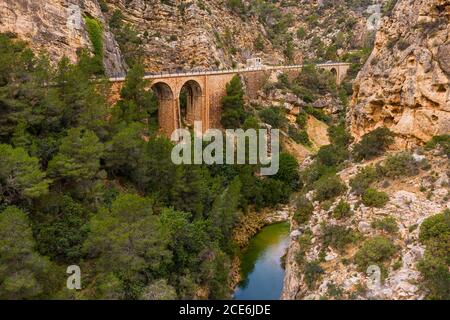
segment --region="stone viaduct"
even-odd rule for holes
[[[297,76],[301,71],[303,65],[293,65],[291,66],[265,66],[217,71],[200,71],[180,73],[166,73],[146,75],[144,79],[149,80],[149,89],[154,91],[159,101],[158,112],[158,121],[161,133],[169,137],[175,129],[182,127],[191,127],[194,121],[202,121],[204,131],[210,128],[221,128],[220,121],[221,116],[220,103],[226,92],[226,86],[235,75],[240,75],[244,80],[247,95],[253,99],[273,72],[281,71],[285,72],[291,77]],[[331,71],[336,77],[338,86],[344,78],[350,66],[348,63],[326,63],[316,65],[316,67]],[[109,78],[112,83],[113,96],[117,97],[125,80],[124,76],[119,78]],[[186,110],[180,110],[180,96],[183,88],[187,91],[187,103]]]

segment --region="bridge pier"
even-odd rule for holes
[[[143,78],[150,81],[148,89],[154,91],[159,101],[158,119],[160,126],[160,132],[169,138],[174,130],[186,126],[190,128],[197,121],[202,121],[202,128],[203,132],[211,128],[220,128],[221,111],[220,107],[221,99],[226,93],[226,86],[235,75],[240,75],[244,77],[248,96],[253,98],[262,87],[270,73],[276,71],[281,71],[293,74],[301,72],[303,65],[296,65],[292,66],[266,66],[259,68],[249,68],[219,71],[191,72],[172,74],[148,75]],[[340,86],[351,64],[345,63],[326,63],[316,65],[317,68],[328,70],[336,75],[336,83]],[[180,95],[184,87],[188,92],[188,99],[185,111],[181,112]],[[117,99],[120,88],[125,78],[112,78],[113,87],[116,92],[113,97]]]

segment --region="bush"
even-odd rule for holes
[[[441,259],[436,258],[426,255],[425,254],[425,258],[419,261],[417,265],[418,270],[421,272],[423,279],[423,285],[429,290],[428,297],[429,299],[446,300],[450,300],[450,277],[449,266]]]
[[[385,206],[389,199],[389,196],[384,192],[380,192],[372,188],[369,188],[363,193],[362,198],[363,204],[369,207],[372,207],[381,208]]]
[[[284,112],[281,108],[275,107],[269,107],[271,108],[264,109],[259,112],[259,115],[262,121],[270,125],[274,128],[278,129],[284,127],[286,123],[286,118]]]
[[[300,225],[309,222],[310,219],[314,211],[314,207],[311,201],[310,201],[304,196],[300,196],[297,203],[297,209],[293,217],[296,222]]]
[[[446,300],[450,299],[450,273],[449,269],[450,265],[450,209],[447,209],[442,213],[426,218],[420,227],[419,240],[426,245],[426,249],[423,260],[419,261],[417,266],[423,277],[423,284],[429,290],[428,298],[433,299],[442,299]]]
[[[94,57],[93,58],[93,64],[95,67],[94,73],[99,74],[104,74],[103,58],[104,54],[103,41],[103,27],[100,21],[96,19],[91,17],[85,16],[84,18],[88,34],[92,44],[93,48]]]
[[[425,244],[430,240],[434,240],[440,237],[441,235],[450,233],[450,210],[448,209],[442,213],[429,217],[422,222],[420,229],[419,240]]]
[[[303,110],[301,110],[298,115],[296,119],[296,123],[298,124],[301,129],[305,129],[305,128],[307,124],[308,117],[307,113]]]
[[[312,261],[306,263],[303,268],[304,278],[306,284],[311,291],[315,286],[320,277],[324,272],[323,268],[320,265],[318,261]]]
[[[336,205],[336,206],[333,211],[333,217],[337,219],[341,219],[345,217],[349,217],[352,213],[350,205],[346,201],[342,200]]]
[[[435,258],[441,259],[449,265],[450,265],[450,254],[449,250],[450,244],[450,210],[448,209],[442,213],[426,219],[421,226],[420,232],[419,239],[422,243],[426,245],[427,249],[426,250],[427,254]]]
[[[336,166],[342,163],[349,158],[349,153],[346,147],[341,145],[331,144],[330,145],[322,146],[319,150],[317,156],[317,160],[327,166]]]
[[[311,106],[306,106],[305,109],[306,113],[310,114],[318,120],[322,121],[326,123],[330,123],[331,119],[331,117],[325,114],[323,110],[321,109],[315,108]]]
[[[330,139],[331,144],[343,146],[347,146],[352,142],[352,138],[351,134],[347,131],[345,124],[340,123],[342,124],[337,125],[333,125],[328,128],[328,135]]]
[[[291,192],[291,188],[285,182],[278,180],[268,178],[270,179],[264,179],[262,185],[262,196],[264,200],[264,206],[272,207],[280,203],[287,203],[289,199]]]
[[[374,220],[371,224],[372,228],[376,229],[383,230],[389,233],[396,233],[398,230],[397,222],[396,222],[395,218],[391,217],[384,217],[386,218],[378,219]]]
[[[322,201],[332,199],[344,193],[347,189],[346,185],[342,181],[339,176],[335,174],[333,175],[324,176],[314,183],[315,193],[315,200]]]
[[[297,186],[299,177],[299,171],[298,173],[299,166],[298,162],[296,158],[290,154],[285,152],[281,152],[279,158],[279,169],[276,175],[272,177],[284,182],[291,187],[294,188]]]
[[[393,134],[388,128],[380,127],[364,135],[359,143],[354,146],[353,153],[355,160],[360,161],[366,159],[370,159],[383,154],[387,148],[393,141]]]
[[[355,262],[358,266],[361,272],[365,272],[367,268],[371,265],[377,265],[382,269],[385,262],[392,258],[395,253],[396,253],[397,249],[388,238],[381,236],[376,236],[376,237],[366,240],[358,251],[355,256]]]
[[[346,247],[348,245],[355,242],[358,238],[357,234],[353,229],[342,226],[336,225],[329,225],[323,227],[322,234],[322,244],[326,247],[331,246],[331,247],[340,251],[343,251]]]
[[[370,185],[377,180],[377,173],[376,169],[372,166],[368,166],[359,170],[355,177],[351,179],[349,184],[350,184],[351,189],[355,194],[359,195],[363,194]]]
[[[429,141],[426,143],[425,148],[428,150],[435,149],[438,145],[442,147],[446,155],[450,158],[450,134],[444,134],[446,135],[441,135],[435,136]]]
[[[300,172],[300,176],[301,180],[305,185],[307,189],[308,190],[312,190],[314,186],[314,183],[324,176],[332,175],[336,174],[336,168],[334,167],[325,166],[325,165],[317,161],[314,161],[313,163]]]
[[[289,128],[289,134],[292,139],[297,143],[299,143],[306,146],[311,146],[312,144],[308,134],[306,130],[298,130],[295,128],[291,126]]]
[[[402,152],[397,154],[387,157],[383,164],[380,168],[381,173],[385,176],[391,178],[396,178],[404,176],[411,176],[419,174],[419,168],[418,164],[414,159],[410,152]]]

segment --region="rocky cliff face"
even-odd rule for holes
[[[382,25],[376,36],[375,47],[370,57],[355,81],[352,103],[348,117],[352,133],[357,138],[379,126],[385,126],[398,134],[397,147],[404,147],[414,143],[419,143],[429,140],[432,136],[450,132],[450,88],[449,84],[450,74],[450,0],[399,0],[391,16],[383,18]]]
[[[118,46],[106,23],[98,2],[94,0],[2,0],[0,4],[0,32],[14,32],[21,38],[28,41],[36,51],[46,51],[54,62],[63,56],[69,57],[72,61],[76,60],[78,50],[82,48],[93,48],[82,16],[87,14],[97,19],[102,23],[104,30],[103,36],[104,58],[105,69],[111,74],[124,71],[124,66]]]
[[[5,0],[0,3],[0,32],[12,32],[29,41],[34,48],[47,50],[54,59],[65,55],[74,60],[78,49],[92,46],[83,17],[87,15],[96,18],[104,27],[104,64],[109,74],[122,73],[125,68],[124,61],[128,56],[141,54],[149,71],[184,69],[226,68],[245,63],[249,57],[261,57],[266,64],[301,63],[304,59],[335,60],[349,50],[363,47],[369,35],[366,25],[369,14],[365,13],[372,1],[335,0],[331,2],[303,0],[299,2],[285,1],[241,1],[242,5],[234,7],[221,0],[38,0]],[[117,26],[118,22],[127,28],[121,30]]]

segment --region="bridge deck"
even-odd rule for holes
[[[305,65],[290,65],[288,66],[265,66],[254,68],[241,68],[221,70],[213,70],[205,71],[201,70],[197,71],[177,72],[172,73],[170,72],[164,72],[152,74],[146,74],[143,79],[152,79],[169,78],[184,77],[204,75],[214,75],[229,74],[262,71],[278,70],[301,69]],[[324,63],[320,64],[316,64],[316,67],[330,67],[349,66],[351,63]],[[122,82],[126,79],[123,75],[122,77],[113,77],[109,78],[109,82]]]

